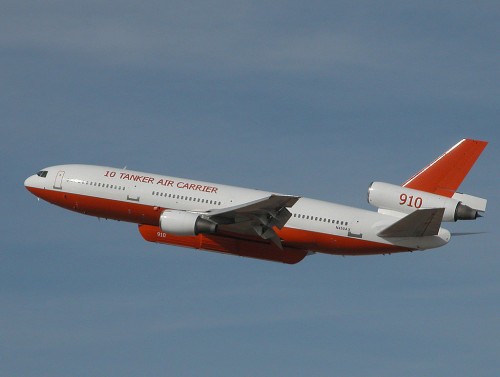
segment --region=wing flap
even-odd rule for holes
[[[381,237],[420,237],[438,235],[445,209],[443,208],[431,208],[429,209],[423,209],[417,210],[397,221],[380,232],[377,235]]]
[[[244,233],[250,231],[265,240],[270,240],[280,248],[282,248],[281,240],[273,228],[274,226],[281,230],[292,215],[287,208],[291,207],[301,198],[296,196],[282,195],[274,194],[258,200],[227,208],[208,211],[204,216],[220,225],[224,225],[232,229],[232,231]]]

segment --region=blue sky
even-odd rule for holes
[[[267,376],[389,376],[456,375],[496,376],[500,367],[499,272],[499,102],[499,6],[494,2],[436,2],[214,1],[210,2],[108,1],[3,1],[0,14],[0,142],[3,206],[0,270],[0,376],[159,376],[227,376],[244,375]],[[482,220],[449,224],[450,231],[486,231],[480,235],[455,238],[442,249],[396,255],[352,258],[315,255],[293,267],[143,242],[135,225],[87,218],[38,201],[21,186],[25,178],[42,167],[64,163],[94,163],[289,193],[367,208],[366,191],[372,180],[401,183],[463,137],[489,140],[489,145],[465,181],[460,190],[489,199],[488,213]]]

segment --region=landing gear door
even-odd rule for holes
[[[58,171],[57,175],[56,175],[53,187],[55,189],[61,190],[62,188],[62,183],[65,172],[63,171]]]

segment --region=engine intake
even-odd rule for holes
[[[162,231],[169,234],[181,236],[189,236],[201,234],[212,234],[217,232],[218,225],[214,222],[201,216],[197,213],[187,211],[169,210],[164,210],[160,217],[159,225]]]

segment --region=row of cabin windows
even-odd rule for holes
[[[217,205],[221,206],[221,202],[219,201],[205,199],[192,197],[184,196],[173,194],[169,194],[161,192],[156,191],[152,191],[152,195],[157,196],[159,196],[167,198],[177,199],[195,202],[202,203]]]
[[[91,186],[106,188],[111,189],[123,191],[126,188],[123,186],[108,184],[101,183],[97,182],[84,181],[80,180],[73,180],[67,179],[67,182],[71,182],[83,184]]]
[[[335,220],[334,219],[318,217],[307,215],[294,213],[293,216],[294,217],[303,219],[316,221],[334,224],[339,225],[343,225],[347,226],[349,222],[345,221]]]
[[[165,197],[201,203],[204,203],[217,205],[221,205],[220,201],[211,200],[178,195],[174,194],[169,194],[157,191],[153,191],[151,195]],[[339,225],[348,225],[347,221],[334,220],[329,218],[316,217],[302,214],[298,214],[294,213],[293,217],[322,222],[334,224]],[[78,180],[75,182],[79,183],[99,187],[112,189],[119,190],[125,190],[124,186],[85,181]],[[69,179],[66,181],[70,181]]]

